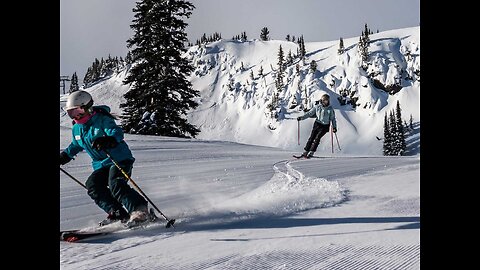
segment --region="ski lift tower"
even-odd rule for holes
[[[60,87],[63,88],[63,94],[65,94],[65,81],[72,81],[69,78],[69,76],[60,76]]]

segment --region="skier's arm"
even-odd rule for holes
[[[72,159],[73,159],[75,155],[76,155],[83,150],[83,148],[77,144],[75,140],[70,143],[70,145],[62,152],[64,152]]]
[[[315,106],[306,113],[302,116],[299,117],[300,120],[303,120],[308,118],[311,117],[315,116],[316,111],[316,107]]]
[[[104,131],[107,136],[111,136],[114,137],[118,144],[119,143],[124,140],[124,134],[122,128],[115,123],[114,119],[113,119],[109,117],[105,117],[103,127],[104,127]]]
[[[336,118],[334,109],[332,107],[332,113],[330,115],[330,120],[332,124],[333,129],[335,129],[336,131],[337,127]]]

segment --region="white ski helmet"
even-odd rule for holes
[[[93,105],[93,101],[92,97],[88,92],[79,90],[70,94],[67,99],[66,106],[63,108],[65,112],[66,111],[76,108],[82,108],[86,110],[86,111]]]

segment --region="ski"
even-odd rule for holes
[[[159,222],[158,217],[154,213],[153,209],[150,209],[149,217],[146,221],[140,222],[128,222],[124,224],[118,222],[107,225],[101,227],[89,228],[70,230],[60,231],[60,241],[72,242],[76,242],[82,240],[100,236],[104,236],[110,234],[123,231],[133,230],[141,228],[144,228],[149,225],[154,224]]]
[[[82,229],[78,229],[76,230],[60,231],[60,241],[73,242],[77,242],[77,241],[98,236],[109,234],[114,232],[115,231],[95,232],[87,232],[80,230]]]
[[[120,232],[127,231],[131,231],[138,229],[145,228],[150,225],[158,223],[155,221],[146,220],[148,221],[132,224],[122,224],[121,226],[110,228],[107,230],[103,230],[102,231],[103,227],[99,227],[92,230],[83,229],[60,231],[60,241],[75,242],[96,237],[103,236]]]
[[[293,155],[294,158],[299,159],[304,159],[317,158],[321,158],[317,156],[306,157],[302,155]]]

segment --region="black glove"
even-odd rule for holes
[[[61,152],[60,155],[60,165],[63,165],[69,162],[71,159],[65,152]]]
[[[333,133],[336,133],[337,131],[337,129],[335,127],[332,129]]]
[[[297,121],[301,121],[301,117],[297,117]]]
[[[118,143],[114,137],[110,136],[106,136],[104,137],[100,137],[94,140],[93,144],[92,142],[92,147],[98,151],[107,149],[115,147]]]

